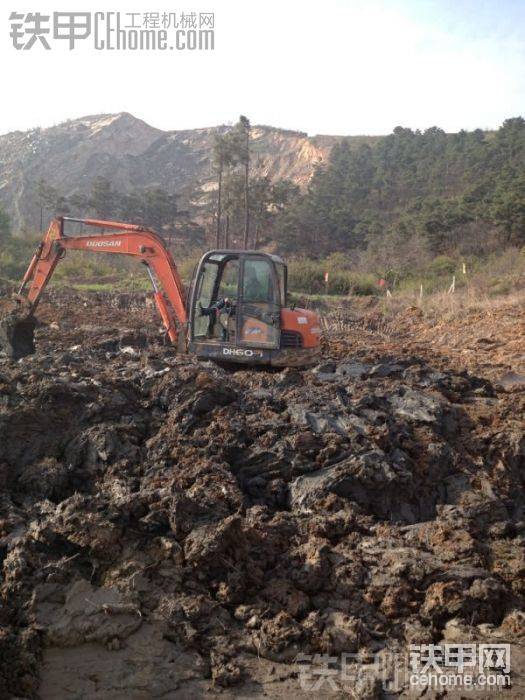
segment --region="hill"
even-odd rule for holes
[[[162,131],[127,113],[93,115],[71,120],[50,128],[11,133],[0,136],[0,202],[11,220],[13,232],[19,234],[33,230],[39,226],[37,184],[41,179],[65,196],[86,192],[94,178],[101,176],[107,178],[117,190],[124,192],[142,188],[159,186],[171,192],[184,193],[196,188],[212,188],[211,154],[214,135],[227,131],[226,126],[176,131]],[[259,175],[267,175],[274,180],[286,178],[303,187],[309,182],[316,164],[325,161],[332,147],[339,139],[335,136],[309,137],[305,133],[266,126],[254,126],[252,130],[252,144],[254,172]]]

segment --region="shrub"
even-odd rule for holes
[[[195,269],[203,253],[195,252],[183,258],[180,262],[175,258],[175,260],[179,274],[184,283],[188,285],[191,283]]]
[[[368,274],[348,273],[352,281],[352,285],[350,293],[360,296],[370,296],[379,295],[381,292],[376,279],[373,275]]]
[[[95,255],[88,253],[78,253],[73,255],[69,254],[63,261],[59,263],[54,274],[54,279],[59,280],[67,280],[71,282],[82,282],[88,280],[97,280],[109,276],[115,276],[118,272],[117,268],[101,258],[101,254]]]
[[[311,260],[301,259],[290,261],[288,268],[288,273],[289,287],[291,291],[315,294],[319,294],[325,292],[324,272],[322,264]]]
[[[361,295],[377,295],[380,291],[374,276],[370,274],[360,273],[346,269],[342,266],[338,269],[333,266],[335,256],[325,261],[316,261],[303,259],[291,261],[288,268],[289,272],[289,288],[291,292],[309,294],[324,294],[345,296],[350,294]],[[328,284],[324,281],[326,271],[329,275]]]
[[[457,266],[457,262],[453,258],[444,255],[440,255],[433,259],[429,265],[429,272],[436,275],[449,275],[454,273]]]
[[[513,288],[513,283],[512,279],[508,278],[503,279],[499,278],[495,278],[490,281],[488,293],[490,297],[505,295],[511,292]]]
[[[19,281],[23,276],[26,271],[32,256],[36,247],[35,241],[16,238],[9,238],[3,242],[0,251],[0,276],[15,281]]]

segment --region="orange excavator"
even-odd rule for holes
[[[46,234],[33,256],[20,288],[18,298],[28,306],[29,316],[33,315],[43,292],[57,265],[69,249],[131,256],[144,263],[151,280],[155,301],[168,337],[183,352],[189,352],[202,359],[258,365],[289,366],[308,366],[319,360],[320,324],[318,316],[310,310],[287,307],[287,266],[280,257],[258,251],[234,250],[213,250],[204,254],[197,267],[187,295],[172,256],[161,237],[151,230],[138,225],[101,220],[58,217],[52,221]],[[66,223],[77,223],[100,230],[88,235],[65,235]]]

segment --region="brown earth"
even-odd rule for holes
[[[385,685],[395,677],[389,662],[413,643],[512,643],[512,687],[506,697],[523,697],[524,558],[524,313],[519,306],[473,311],[456,320],[430,320],[413,308],[388,321],[375,310],[328,320],[323,364],[308,371],[229,370],[176,355],[160,336],[151,306],[145,296],[61,292],[41,304],[35,354],[20,360],[0,359],[0,693],[0,697],[55,698],[343,697],[374,698],[412,694],[403,676],[396,687]],[[337,657],[352,653],[352,680],[342,680],[336,660],[334,681],[307,691],[299,654]],[[480,689],[467,697],[493,697],[495,692]]]

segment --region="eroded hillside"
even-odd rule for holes
[[[159,186],[174,192],[186,192],[196,187],[208,188],[212,186],[211,152],[214,135],[226,131],[225,126],[179,131],[164,131],[154,128],[127,113],[109,115],[94,115],[68,121],[51,128],[12,133],[0,136],[0,200],[11,219],[14,233],[22,233],[38,227],[40,217],[36,190],[38,181],[42,179],[65,196],[89,191],[91,181],[98,176],[104,176],[120,191]],[[263,126],[252,128],[252,158],[254,173],[276,178],[288,178],[303,187],[309,180],[316,164],[326,159],[337,138],[328,136],[310,138],[306,134]]]

